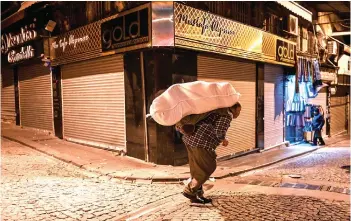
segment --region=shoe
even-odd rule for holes
[[[192,201],[197,199],[196,195],[191,195],[185,192],[182,192],[183,196],[184,196]]]
[[[184,196],[189,199],[190,199],[191,203],[206,204],[211,203],[212,201],[212,199],[209,199],[202,196],[201,197],[198,195],[191,195],[187,193],[183,192],[182,191],[183,196]]]
[[[202,196],[203,197],[197,197],[196,201],[197,199],[198,203],[197,201],[198,204],[200,201],[200,203],[205,204],[212,203],[212,199],[208,198],[206,198]]]

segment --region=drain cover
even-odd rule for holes
[[[302,176],[298,174],[289,174],[291,175],[287,175],[291,178],[297,178],[295,179],[300,178],[302,177]]]

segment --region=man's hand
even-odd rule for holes
[[[227,145],[228,147],[229,141],[226,139],[224,139],[222,143],[222,146],[226,147]]]

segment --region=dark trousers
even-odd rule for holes
[[[325,143],[322,137],[321,131],[319,130],[315,130],[314,133],[313,140],[313,144],[316,145],[317,145],[318,139],[321,145],[325,145]]]
[[[197,194],[201,195],[203,194],[202,185],[209,179],[211,175],[216,169],[217,164],[216,163],[216,158],[217,156],[215,152],[203,148],[191,147],[187,147],[189,162],[190,171],[192,180],[189,184],[185,187],[184,192],[188,194],[193,195]]]

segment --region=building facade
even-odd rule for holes
[[[102,3],[101,9],[110,13],[98,13],[91,4],[85,4],[87,20],[79,19],[80,11],[75,11],[73,5],[67,9],[72,15],[62,20],[55,9],[65,6],[59,5],[51,9],[56,26],[49,37],[39,37],[43,49],[38,58],[26,64],[7,65],[1,67],[2,85],[2,118],[20,116],[17,125],[50,131],[56,136],[70,141],[118,152],[132,157],[159,164],[181,165],[187,162],[186,150],[181,140],[181,135],[172,127],[164,127],[151,120],[146,119],[151,103],[156,96],[173,84],[200,80],[216,82],[224,81],[230,82],[241,95],[242,113],[232,124],[228,132],[230,143],[228,147],[219,147],[217,151],[218,158],[222,160],[261,150],[267,150],[271,148],[306,139],[303,125],[290,124],[291,119],[290,115],[302,116],[304,122],[305,105],[301,111],[288,109],[289,101],[298,95],[298,102],[305,100],[304,105],[311,104],[320,106],[328,115],[334,109],[327,107],[327,101],[333,99],[329,85],[335,79],[321,74],[324,82],[328,85],[311,98],[305,97],[302,93],[307,84],[312,82],[299,80],[298,70],[306,63],[312,67],[312,62],[319,62],[313,47],[315,39],[311,33],[312,13],[296,4],[260,3],[230,2],[226,3],[168,2],[144,2],[129,6],[124,4],[111,8],[113,3]],[[263,16],[259,12],[265,9],[273,13]],[[305,63],[298,63],[299,59]]]

